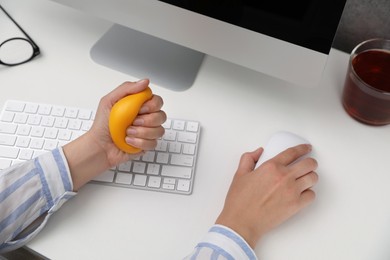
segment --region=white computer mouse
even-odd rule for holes
[[[260,166],[262,163],[272,158],[281,152],[291,147],[302,144],[310,144],[310,142],[304,138],[293,133],[286,131],[278,131],[272,135],[264,147],[264,150],[259,160],[256,165],[256,167]]]

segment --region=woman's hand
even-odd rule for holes
[[[265,162],[255,170],[254,168],[263,150],[262,148],[250,153],[245,153],[241,158],[239,166],[227,195],[224,207],[216,222],[218,224],[224,225],[234,230],[242,236],[253,249],[258,240],[266,233],[286,220],[311,203],[315,199],[315,194],[311,188],[318,182],[318,176],[315,172],[318,163],[312,158],[308,158],[292,163],[297,159],[311,151],[311,145],[301,145],[288,149],[271,159]]]
[[[139,155],[128,154],[118,149],[111,139],[108,123],[111,109],[116,102],[125,96],[140,92],[148,86],[150,80],[142,80],[137,82],[125,82],[102,98],[99,104],[93,125],[89,131],[77,139],[64,146],[63,150],[68,162],[72,178],[74,190],[77,190],[89,181],[109,168],[119,164]],[[131,126],[126,130],[127,134],[125,139],[127,143],[144,151],[150,150],[154,149],[157,144],[157,139],[161,137],[164,133],[164,129],[162,126],[166,119],[166,114],[161,109],[163,105],[163,99],[159,96],[153,95],[151,99],[142,105],[138,115]]]
[[[90,132],[93,136],[95,140],[102,148],[106,152],[110,167],[126,161],[141,154],[128,154],[118,149],[112,141],[109,130],[108,124],[110,112],[113,106],[117,101],[126,96],[137,93],[145,89],[149,84],[149,80],[142,80],[135,83],[131,82],[125,82],[108,94],[102,98],[99,104],[95,119]],[[157,139],[161,137],[164,133],[164,129],[162,126],[166,119],[166,114],[161,109],[163,105],[163,101],[161,97],[154,94],[151,99],[143,104],[138,115],[135,119],[132,126],[129,126],[126,131],[127,135],[125,139],[127,143],[144,151],[153,150],[157,144]]]

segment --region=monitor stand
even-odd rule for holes
[[[117,24],[112,26],[92,48],[90,54],[92,59],[99,64],[130,75],[140,79],[145,78],[149,78],[152,83],[171,90],[178,91],[183,91],[191,87],[194,82],[199,69],[203,60],[204,54],[182,46],[169,42]]]

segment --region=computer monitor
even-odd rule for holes
[[[290,83],[296,86],[309,87],[318,87],[346,0],[307,0],[293,1],[261,0],[133,0],[52,0],[114,22],[114,26],[95,44],[91,51],[92,58],[99,63],[139,78],[149,77],[157,85],[175,90],[185,90],[193,84],[204,55],[210,55],[243,66],[247,68]]]

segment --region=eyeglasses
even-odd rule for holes
[[[0,44],[0,64],[8,66],[14,66],[22,64],[27,62],[31,60],[35,57],[40,54],[39,48],[36,44],[31,38],[17,23],[6,11],[0,4],[0,8],[10,19],[22,32],[26,38],[16,37],[11,38],[4,41]]]

